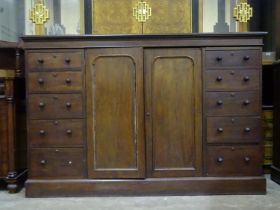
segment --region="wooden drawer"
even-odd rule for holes
[[[231,67],[260,67],[261,65],[261,51],[256,49],[257,50],[210,50],[206,51],[205,61],[206,63],[206,68],[211,69],[216,69],[220,68],[225,69]]]
[[[83,117],[83,98],[81,94],[31,94],[30,96],[29,94],[28,107],[30,119],[46,119],[67,118],[76,118]]]
[[[28,89],[30,93],[34,92],[45,91],[50,91],[54,92],[60,91],[58,92],[80,91],[82,90],[83,80],[82,72],[66,71],[68,72],[35,72],[29,73],[28,82]]]
[[[82,120],[31,120],[29,124],[29,141],[32,147],[58,147],[76,146],[83,145],[84,141],[83,142],[84,137],[83,135],[84,131],[83,122]]]
[[[258,70],[230,70],[226,71],[222,70],[214,70],[210,71],[206,71],[206,75],[205,84],[206,90],[256,90],[260,89],[260,74]]]
[[[260,99],[259,92],[207,92],[206,95],[206,113],[209,115],[259,115],[260,113]]]
[[[238,143],[255,142],[259,142],[261,139],[261,121],[260,117],[207,117],[207,143]]]
[[[47,70],[60,69],[67,70],[81,68],[83,65],[83,52],[81,51],[74,51],[54,52],[48,51],[44,52],[40,51],[41,52],[30,52],[26,54],[26,65],[28,70]]]
[[[30,150],[29,165],[29,174],[30,178],[81,178],[85,177],[85,154],[84,149],[77,148],[65,149],[60,148],[56,149],[34,149]]]
[[[262,168],[263,152],[260,146],[208,146],[207,159],[206,157],[207,165],[207,175],[210,176],[257,176],[262,175]]]

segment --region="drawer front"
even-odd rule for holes
[[[62,69],[70,69],[81,68],[83,65],[83,54],[81,51],[61,52],[53,52],[47,51],[49,52],[37,52],[27,53],[26,61],[27,69],[31,70],[43,70]]]
[[[259,92],[210,92],[206,93],[206,113],[209,115],[259,115],[260,113],[260,99]]]
[[[34,149],[30,150],[29,164],[29,174],[30,178],[81,178],[85,177],[85,160],[84,153],[85,155],[84,149],[76,148],[67,149],[63,149],[59,148],[60,149]]]
[[[57,91],[61,92],[74,91],[81,91],[83,82],[82,72],[71,72],[67,71],[69,72],[35,72],[29,73],[29,75],[28,88],[30,93],[34,92],[45,91],[53,91],[51,92]]]
[[[262,175],[262,162],[263,152],[260,146],[235,146],[237,147],[229,146],[208,146],[207,161],[207,175],[210,176],[257,176]]]
[[[258,90],[260,87],[260,74],[258,70],[230,70],[226,71],[222,70],[214,70],[210,71],[206,71],[206,76],[205,85],[207,90]]]
[[[206,68],[211,69],[223,68],[234,67],[260,67],[261,65],[260,60],[261,62],[261,51],[259,50],[208,50],[210,51],[206,51],[206,57],[205,55],[206,61],[205,59],[206,64]]]
[[[66,118],[76,118],[83,117],[83,98],[81,94],[34,94],[29,96],[29,102],[28,100],[29,106],[28,105],[29,110],[29,114],[31,119],[43,119]]]
[[[259,142],[261,139],[261,121],[260,117],[207,117],[207,143],[238,143],[255,142]]]
[[[31,120],[29,124],[29,140],[32,147],[58,147],[76,146],[83,145],[84,141],[83,133],[84,129],[82,120]]]

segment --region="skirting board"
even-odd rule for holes
[[[162,195],[210,195],[233,194],[266,194],[266,181],[264,177],[230,177],[226,178],[212,177],[200,177],[198,178],[160,178],[137,180],[99,180],[91,179],[67,180],[63,179],[49,180],[41,180],[29,179],[26,183],[26,197],[50,197],[93,196],[139,196]]]

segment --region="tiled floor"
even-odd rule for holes
[[[4,191],[0,191],[0,209],[7,210],[11,209],[16,210],[93,210],[137,210],[144,210],[148,209],[159,210],[218,210],[263,210],[280,210],[280,186],[273,182],[267,177],[267,195],[257,195],[223,196],[173,196],[165,197],[167,196],[157,197],[101,197],[79,198],[25,198],[24,190],[17,194],[9,194]]]

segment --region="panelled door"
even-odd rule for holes
[[[141,48],[104,48],[102,49],[89,49],[86,54],[87,66],[86,70],[87,108],[87,123],[88,161],[89,177],[94,178],[145,178],[145,154],[144,135],[143,78],[143,52]]]
[[[196,176],[201,175],[201,160],[202,132],[201,119],[202,115],[201,94],[201,53],[199,49],[185,49],[147,49],[144,53],[145,87],[146,142],[147,160],[147,177],[173,177]]]
[[[192,31],[192,0],[92,0],[92,34],[142,34],[165,33],[186,33]]]

